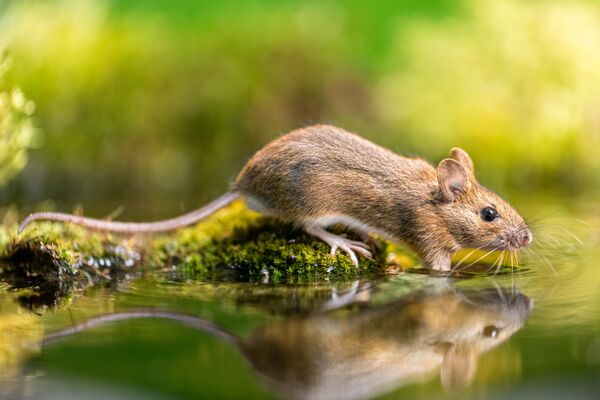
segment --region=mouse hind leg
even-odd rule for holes
[[[368,247],[365,243],[348,239],[342,236],[334,234],[326,230],[324,226],[315,224],[304,225],[304,230],[308,233],[326,242],[331,248],[330,254],[335,255],[339,249],[341,250],[349,256],[353,264],[358,267],[359,263],[355,252],[360,254],[367,258],[371,258],[372,254]]]
[[[267,205],[262,201],[260,197],[244,192],[240,192],[249,208],[266,215],[271,215],[292,223],[302,226],[305,232],[322,240],[328,244],[331,248],[330,254],[335,255],[340,250],[346,253],[350,258],[353,264],[358,267],[359,263],[356,253],[368,258],[372,258],[372,254],[368,245],[360,241],[356,241],[348,239],[340,235],[333,234],[325,229],[328,225],[339,224],[354,228],[358,232],[364,237],[368,239],[368,229],[360,229],[364,226],[351,219],[340,215],[317,219],[312,219],[298,223],[298,218],[294,218]]]

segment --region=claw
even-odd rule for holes
[[[355,253],[354,252],[350,247],[346,246],[340,246],[344,251],[350,258],[354,266],[357,267],[359,266],[359,263]]]
[[[372,258],[372,253],[368,250],[365,249],[361,247],[354,247],[353,250],[357,252],[363,256],[367,258]]]
[[[358,241],[349,240],[347,241],[350,245],[362,248],[366,250],[367,250],[370,248],[366,243]]]
[[[356,252],[367,258],[372,258],[372,254],[367,244],[357,241],[350,240],[342,236],[333,234],[320,227],[307,227],[305,229],[308,233],[317,237],[324,241],[331,246],[330,254],[335,255],[338,251],[339,248],[350,257],[352,264],[356,267],[360,266],[359,265],[358,259],[355,253]]]

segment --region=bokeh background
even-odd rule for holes
[[[504,346],[480,359],[475,385],[450,397],[491,398],[524,398],[540,392],[540,398],[585,398],[587,387],[596,389],[600,364],[600,229],[600,0],[125,0],[0,0],[0,225],[0,242],[6,243],[19,216],[34,210],[82,211],[90,217],[112,216],[122,220],[152,220],[170,217],[199,206],[224,192],[250,155],[280,134],[314,123],[331,123],[362,135],[401,154],[423,156],[434,163],[447,156],[450,147],[461,146],[473,156],[480,181],[509,198],[528,218],[534,211],[558,208],[556,217],[542,220],[523,273],[496,277],[502,286],[520,289],[536,303],[528,325]],[[31,356],[30,343],[43,335],[98,313],[148,306],[199,314],[243,335],[272,318],[268,305],[291,307],[304,298],[315,304],[316,295],[293,287],[256,285],[256,295],[240,285],[250,307],[240,309],[231,289],[214,290],[205,283],[172,284],[149,277],[121,290],[97,285],[40,317],[17,306],[17,293],[0,284],[0,396],[26,361],[26,383],[41,389],[41,397],[53,395],[38,381],[58,376],[59,398],[84,397],[117,384],[155,393],[193,398],[256,397],[261,389],[240,355],[232,347],[184,328],[156,321],[116,324]],[[414,385],[391,394],[388,398],[442,398],[438,377],[426,384]],[[404,295],[418,274],[405,274],[376,292],[382,304]],[[458,282],[476,289],[487,278]],[[100,386],[80,386],[96,381]]]
[[[102,217],[122,207],[119,219],[156,219],[192,209],[224,191],[250,155],[272,139],[292,129],[314,123],[331,123],[358,133],[400,153],[420,155],[436,163],[454,146],[464,147],[475,160],[481,181],[511,198],[595,198],[600,186],[600,6],[597,1],[437,0],[334,1],[64,0],[0,0],[0,205],[14,204],[24,212],[41,209],[73,210],[81,206],[86,214]]]

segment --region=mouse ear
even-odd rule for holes
[[[465,387],[472,381],[477,365],[477,356],[475,353],[474,349],[461,346],[452,345],[445,352],[440,372],[442,386],[446,389],[457,389]]]
[[[468,173],[464,167],[459,162],[454,159],[447,158],[440,162],[437,167],[437,177],[442,201],[448,203],[453,202],[456,194],[463,193],[467,191],[469,187]]]
[[[472,175],[474,174],[474,165],[472,160],[468,153],[462,149],[457,147],[451,148],[450,157],[459,162],[466,170],[468,172]]]

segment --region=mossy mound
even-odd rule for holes
[[[183,230],[179,235],[169,236],[154,243],[155,249],[154,253],[164,265],[169,259],[179,272],[219,280],[259,281],[273,283],[287,282],[292,283],[313,282],[323,280],[343,280],[354,279],[382,272],[385,264],[386,246],[381,242],[376,243],[373,259],[360,258],[360,267],[355,267],[346,254],[330,255],[329,246],[320,240],[274,218],[262,217],[244,208],[239,202],[218,213],[195,228]]]
[[[60,224],[44,223],[21,236],[16,236],[16,227],[10,225],[0,230],[0,280],[17,289],[31,288],[33,293],[19,297],[19,302],[34,309],[40,306],[55,306],[63,299],[71,295],[74,290],[99,283],[110,284],[123,278],[125,272],[132,269],[135,264],[134,260],[140,258],[138,251],[119,238],[97,233],[89,233],[79,228],[67,227]]]
[[[214,239],[195,250],[186,249],[187,256],[179,263],[179,270],[203,276],[210,276],[216,279],[229,279],[247,281],[259,281],[273,283],[286,282],[291,283],[310,282],[322,280],[339,280],[354,279],[382,271],[385,259],[385,251],[381,250],[376,252],[373,259],[360,258],[360,267],[355,267],[346,254],[330,255],[329,246],[293,227],[269,218],[262,218],[247,226],[235,228],[231,235]]]
[[[240,281],[303,283],[325,280],[349,280],[384,272],[386,250],[384,242],[374,242],[373,260],[360,257],[360,266],[356,269],[346,254],[330,255],[328,246],[321,241],[273,218],[263,217],[246,209],[239,201],[196,225],[164,235],[139,235],[130,237],[91,231],[61,223],[41,222],[28,227],[24,234],[17,236],[15,224],[5,224],[0,233],[0,278],[14,286],[39,288],[48,287],[59,297],[73,288],[101,282],[113,282],[123,278],[124,274],[145,271],[167,272],[177,279],[233,280]]]

